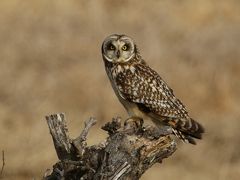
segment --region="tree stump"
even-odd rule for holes
[[[45,180],[80,180],[109,180],[123,180],[127,179],[136,180],[140,178],[142,174],[154,164],[157,163],[161,163],[163,159],[168,157],[174,153],[176,149],[176,142],[170,137],[171,131],[169,128],[161,129],[151,126],[144,127],[141,119],[136,118],[132,119],[127,119],[122,126],[120,118],[115,118],[103,126],[102,129],[108,132],[109,136],[104,141],[99,144],[91,146],[87,146],[86,139],[88,133],[91,127],[96,124],[96,119],[92,118],[85,122],[85,127],[78,138],[72,139],[69,138],[64,114],[63,113],[51,115],[46,117],[47,121],[59,161],[54,165],[52,170],[47,170],[43,178]]]

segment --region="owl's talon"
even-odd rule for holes
[[[165,126],[158,128],[159,134],[161,134],[163,136],[169,135],[173,133],[172,130],[173,129],[169,126]]]
[[[124,126],[128,124],[130,124],[134,123],[136,127],[142,127],[143,125],[143,119],[138,117],[133,116],[133,117],[128,118],[124,123]]]
[[[143,119],[138,117],[132,117],[128,118],[126,121],[125,119],[124,125],[124,129],[126,130],[133,129],[135,132],[139,130],[140,129],[142,129],[143,125]]]
[[[156,139],[157,139],[161,137],[162,136],[166,136],[172,134],[172,128],[168,126],[164,127],[166,126],[160,128],[158,127],[151,126],[147,126],[143,128],[144,137],[145,136],[149,138]]]

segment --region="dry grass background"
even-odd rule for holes
[[[124,33],[133,37],[136,41],[141,51],[142,55],[150,65],[155,68],[175,91],[176,95],[186,104],[191,115],[206,127],[206,133],[203,141],[199,142],[197,146],[193,146],[180,143],[175,154],[160,165],[156,165],[143,176],[143,180],[149,179],[220,180],[237,180],[240,175],[240,74],[240,1],[236,0],[167,0],[131,1],[123,0],[85,1],[69,0],[64,1],[52,0],[31,1],[11,0],[0,0],[0,149],[5,150],[6,165],[4,171],[4,179],[40,179],[46,168],[50,168],[57,159],[44,116],[56,112],[65,112],[68,118],[68,125],[73,137],[78,135],[83,125],[83,121],[93,115],[99,120],[98,124],[89,136],[89,144],[97,143],[107,135],[98,128],[105,122],[118,115],[126,117],[125,111],[115,96],[105,73],[100,51],[102,40],[111,33]]]

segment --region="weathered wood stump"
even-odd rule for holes
[[[122,127],[120,118],[114,119],[103,126],[102,129],[108,132],[109,137],[100,144],[91,146],[87,146],[86,137],[91,127],[96,123],[96,119],[92,118],[85,122],[85,127],[79,137],[75,139],[70,139],[68,135],[68,130],[66,126],[65,116],[61,113],[48,116],[46,118],[57,154],[60,161],[53,165],[53,170],[47,170],[44,176],[44,180],[64,180],[62,179],[73,180],[77,179],[86,180],[103,180],[107,179],[114,180],[123,180],[127,179],[136,180],[140,178],[142,174],[154,164],[157,163],[161,163],[163,159],[168,157],[176,151],[176,144],[174,140],[169,137],[171,132],[168,128],[163,130],[150,126],[144,127],[141,119],[127,119]]]

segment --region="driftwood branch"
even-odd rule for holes
[[[86,137],[91,127],[96,123],[96,119],[92,118],[85,122],[85,127],[80,136],[73,140],[69,138],[65,120],[64,114],[54,114],[46,117],[49,128],[59,160],[54,166],[52,170],[47,170],[44,176],[44,180],[55,180],[72,179],[91,180],[89,179],[103,180],[107,179],[114,180],[132,179],[135,180],[139,179],[144,172],[156,163],[161,163],[163,159],[169,157],[176,149],[176,143],[170,137],[170,133],[169,129],[158,129],[152,126],[144,127],[141,119],[129,119],[125,121],[123,127],[121,124],[121,119],[119,118],[113,119],[101,128],[109,133],[109,137],[100,144],[91,146],[87,146]]]

